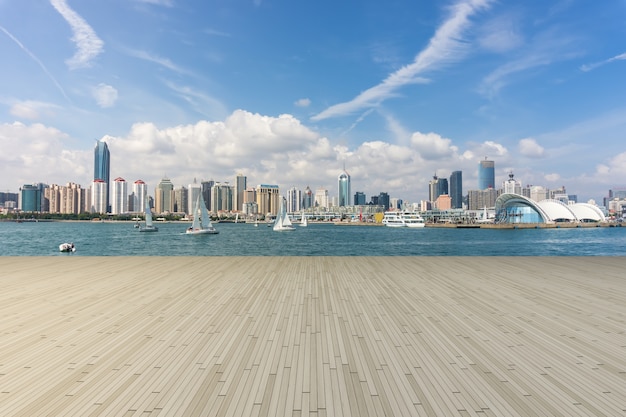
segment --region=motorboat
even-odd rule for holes
[[[59,251],[61,252],[72,253],[76,251],[76,247],[75,247],[74,243],[63,243],[59,245]]]
[[[425,222],[418,212],[411,211],[386,211],[384,215],[382,222],[385,226],[390,227],[398,227],[421,228],[425,227]]]

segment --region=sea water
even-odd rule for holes
[[[218,235],[185,235],[188,224],[179,222],[158,223],[159,231],[155,233],[140,233],[131,222],[43,222],[0,222],[0,256],[626,256],[626,228],[616,227],[534,229],[476,229],[430,228],[413,229],[378,226],[340,226],[329,223],[311,224],[307,227],[296,226],[296,231],[276,232],[262,223],[257,227],[248,223],[217,223]],[[74,254],[59,253],[58,245],[64,242],[73,242],[78,250]]]

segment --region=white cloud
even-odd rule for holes
[[[626,60],[626,53],[622,53],[622,54],[617,55],[606,60],[590,64],[585,64],[580,67],[581,71],[586,72],[588,72],[599,67],[615,61],[622,60]]]
[[[99,38],[95,32],[83,18],[67,5],[66,0],[50,0],[51,4],[63,17],[67,21],[71,28],[73,33],[72,41],[76,44],[77,49],[73,57],[67,60],[66,62],[70,69],[82,68],[91,66],[91,62],[103,51],[104,42]]]
[[[150,53],[145,51],[129,49],[126,49],[126,52],[133,57],[157,64],[172,71],[176,72],[180,74],[188,75],[192,75],[191,72],[173,63],[170,59],[161,57]]]
[[[561,176],[559,174],[555,173],[552,173],[544,175],[545,180],[550,183],[553,183],[557,181],[561,180]]]
[[[92,93],[98,105],[102,108],[108,108],[114,106],[118,98],[118,92],[115,88],[111,86],[106,84],[100,83],[98,86],[94,87]]]
[[[157,6],[172,7],[173,7],[173,0],[133,0],[139,3],[143,3]]]
[[[311,100],[308,98],[300,98],[302,99],[298,99],[294,104],[298,107],[307,107],[311,104]]]
[[[456,154],[459,149],[455,146],[451,145],[452,141],[432,132],[427,134],[416,132],[411,137],[411,143],[413,148],[417,150],[424,159],[431,160],[444,159],[452,156]]]
[[[383,101],[395,95],[396,90],[406,85],[427,82],[421,75],[426,72],[434,70],[451,63],[460,61],[469,49],[471,45],[463,41],[463,34],[470,25],[470,17],[481,9],[487,8],[492,0],[467,0],[460,1],[451,8],[452,12],[450,16],[437,30],[435,34],[430,40],[428,46],[418,54],[412,63],[391,74],[381,83],[366,90],[350,101],[333,105],[311,118],[316,121],[351,114],[365,108],[376,107]]]
[[[526,157],[533,158],[540,158],[544,156],[544,148],[536,142],[535,138],[526,138],[520,140],[518,144],[518,150],[520,154]]]
[[[516,49],[524,44],[524,39],[517,29],[514,16],[503,16],[486,23],[480,30],[478,41],[482,48],[492,52],[501,53]]]

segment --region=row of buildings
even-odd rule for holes
[[[26,212],[42,212],[67,214],[90,213],[111,214],[142,213],[148,205],[156,214],[178,214],[182,216],[190,214],[197,198],[201,196],[209,210],[215,214],[236,212],[248,215],[273,215],[277,213],[282,196],[280,186],[273,184],[260,184],[252,187],[248,186],[246,175],[238,174],[233,182],[195,181],[185,186],[175,186],[169,178],[163,178],[155,187],[151,197],[147,184],[140,179],[131,183],[120,177],[110,180],[110,152],[105,141],[101,140],[96,143],[94,150],[94,179],[88,188],[82,188],[79,184],[69,183],[65,185],[27,184],[21,188],[19,194],[0,193],[0,205],[6,210],[16,209]],[[499,189],[495,185],[495,162],[486,158],[478,163],[478,188],[464,193],[462,171],[453,171],[449,178],[434,176],[428,185],[428,200],[411,204],[410,208],[422,211],[454,211],[463,210],[476,211],[495,207],[496,199],[503,194],[515,193],[537,202],[548,199],[570,204],[576,203],[576,196],[567,194],[564,187],[552,190],[539,186],[523,185],[510,174]],[[308,186],[302,191],[292,186],[284,195],[288,212],[311,211],[331,211],[337,213],[373,213],[385,210],[405,208],[408,204],[397,198],[392,198],[385,191],[370,197],[370,201],[362,191],[351,193],[351,177],[344,169],[337,178],[338,196],[330,196],[327,189],[321,188],[314,191]],[[604,204],[609,211],[620,212],[626,205],[626,191],[611,190]]]

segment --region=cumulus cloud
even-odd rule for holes
[[[535,138],[526,138],[520,140],[518,144],[518,150],[520,154],[526,157],[533,158],[540,158],[544,156],[544,148],[536,142]]]
[[[10,109],[10,114],[20,119],[37,120],[44,116],[53,115],[57,106],[52,104],[36,101],[20,101],[12,105]]]
[[[420,154],[425,159],[431,160],[447,158],[455,154],[459,149],[455,146],[451,145],[452,141],[432,132],[427,134],[416,132],[411,137],[411,144]]]
[[[551,183],[553,183],[560,180],[561,178],[561,176],[559,174],[555,173],[552,173],[544,175],[545,180]]]
[[[111,86],[106,84],[100,83],[99,85],[93,88],[92,94],[96,101],[98,105],[102,108],[106,108],[113,107],[117,100],[118,96],[118,92],[115,88]]]
[[[54,8],[58,11],[71,27],[73,34],[72,40],[76,46],[76,51],[73,57],[66,61],[69,68],[72,69],[82,68],[91,66],[92,60],[96,58],[103,50],[104,42],[100,39],[92,28],[83,18],[67,5],[66,0],[49,0]]]

